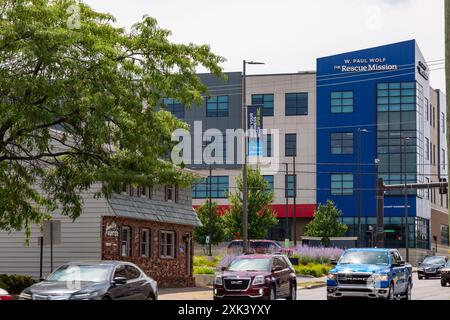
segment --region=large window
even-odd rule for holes
[[[272,157],[272,149],[273,151],[272,144],[272,139],[273,135],[272,134],[268,134],[264,136],[265,141],[264,144],[264,156],[267,157]]]
[[[122,226],[121,231],[121,238],[120,255],[123,257],[131,257],[132,253],[132,231],[131,227],[127,226]]]
[[[274,114],[274,95],[272,94],[254,94],[256,95],[252,95],[252,104],[257,105],[263,105],[263,116],[273,116]]]
[[[331,143],[331,153],[336,155],[343,154],[353,154],[354,140],[354,134],[351,132],[346,132],[344,133],[331,133],[330,139]]]
[[[170,98],[167,98],[163,99],[163,104],[166,110],[170,112],[175,116],[180,119],[183,119],[185,116],[185,109],[184,105],[180,102],[174,99]]]
[[[228,96],[214,96],[210,98],[207,98],[206,102],[207,106],[207,117],[228,117],[229,101],[229,100]]]
[[[265,175],[263,176],[264,180],[268,183],[268,191],[273,191],[274,189],[274,176],[272,175]]]
[[[353,174],[332,174],[331,177],[331,194],[337,196],[348,196],[353,195]]]
[[[334,113],[352,113],[353,111],[354,100],[353,99],[353,91],[340,91],[338,92],[331,92],[331,112]]]
[[[163,258],[167,259],[171,259],[175,258],[175,244],[176,238],[175,240],[176,235],[175,232],[171,231],[161,231],[160,234],[160,257]]]
[[[445,133],[445,117],[444,113],[441,112],[440,116],[440,120],[441,132],[444,133]]]
[[[285,178],[285,197],[289,198],[293,198],[296,197],[296,175],[286,175]]]
[[[204,199],[209,198],[209,191],[211,187],[211,198],[218,199],[227,197],[228,190],[229,186],[229,176],[213,176],[205,179],[197,183],[193,186],[192,198],[197,199]],[[211,186],[210,184],[211,181]]]
[[[293,134],[286,134],[285,137],[285,156],[296,156],[297,152],[297,146],[296,148],[297,142],[297,137],[295,133]]]
[[[441,244],[447,246],[449,245],[449,226],[447,225],[440,225],[440,226]]]
[[[287,116],[308,115],[308,93],[287,93],[285,97],[285,101],[286,115]]]

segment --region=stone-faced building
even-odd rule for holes
[[[135,263],[144,271],[158,282],[159,287],[181,287],[194,285],[194,279],[192,275],[193,253],[193,228],[202,225],[192,207],[191,188],[181,189],[174,187],[135,188],[128,186],[119,194],[113,194],[109,199],[93,197],[100,187],[99,183],[83,195],[83,214],[75,221],[60,215],[57,211],[53,215],[53,219],[61,222],[61,242],[53,247],[53,269],[70,261],[89,260],[122,260]],[[29,275],[38,278],[40,274],[40,252],[39,239],[41,232],[37,226],[32,226],[30,244],[25,245],[25,232],[0,232],[0,273]],[[50,246],[43,246],[43,277],[51,273]]]

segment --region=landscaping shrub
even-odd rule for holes
[[[220,262],[222,259],[222,257],[218,256],[209,257],[207,256],[194,256],[194,258],[193,265],[196,266],[200,267],[203,266],[215,268]],[[210,258],[211,260],[211,261],[209,260]]]
[[[10,294],[15,295],[19,294],[26,288],[36,283],[37,281],[32,278],[32,277],[20,275],[6,275],[2,274],[1,276],[0,274],[0,288],[4,289],[10,293]]]
[[[215,274],[215,269],[211,267],[199,266],[194,266],[193,271],[194,274]]]
[[[299,265],[306,265],[311,263],[324,264],[329,264],[331,259],[338,259],[342,254],[344,250],[337,248],[317,247],[301,246],[297,246],[294,250],[293,257],[299,258]]]
[[[294,267],[296,274],[301,275],[307,275],[315,277],[320,277],[328,273],[331,268],[330,266],[321,264],[315,264],[309,263],[311,264],[295,266]]]

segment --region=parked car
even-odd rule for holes
[[[291,249],[282,247],[278,242],[271,240],[249,240],[249,248],[252,253],[262,254],[273,253],[281,253],[290,256],[295,252]],[[243,254],[243,240],[232,240],[228,246],[228,254]]]
[[[12,296],[5,290],[0,288],[0,301],[8,300],[12,300]]]
[[[448,262],[447,262],[445,266],[441,269],[441,286],[446,287],[448,283],[449,285],[450,283],[450,261]]]
[[[237,299],[242,298],[262,300],[275,300],[278,298],[285,298],[289,300],[296,300],[297,288],[296,275],[293,267],[289,260],[285,255],[279,254],[253,254],[239,256],[234,259],[228,267],[222,269],[222,273],[216,275],[213,288],[214,300],[227,299]]]
[[[120,261],[100,261],[96,262],[75,262],[66,264],[60,267],[50,275],[43,281],[33,285],[22,292],[20,296],[20,300],[156,300],[158,297],[158,290],[156,281],[149,277],[138,267],[131,263]]]
[[[393,300],[399,298],[406,300],[410,300],[413,283],[412,280],[412,265],[406,264],[397,250],[393,249],[349,249],[344,252],[338,262],[332,261],[335,266],[329,273],[327,281],[327,299],[330,300],[347,297],[356,297],[379,298]]]
[[[422,280],[423,278],[427,279],[431,277],[440,277],[441,269],[444,267],[448,260],[448,258],[444,256],[427,256],[419,265],[418,271],[418,276],[419,280]]]

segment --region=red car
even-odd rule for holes
[[[271,240],[249,240],[249,248],[252,253],[264,254],[269,253],[281,253],[290,256],[295,252],[291,249],[282,247],[278,242]],[[228,246],[228,254],[234,254],[238,253],[239,254],[243,253],[243,240],[232,240]]]
[[[275,300],[279,298],[285,298],[289,300],[296,300],[297,296],[297,288],[296,275],[291,263],[285,255],[279,254],[268,255],[256,254],[251,255],[244,255],[236,257],[227,268],[224,268],[221,274],[216,275],[213,288],[214,300],[229,299],[240,299]]]
[[[8,294],[8,292],[7,291],[0,288],[0,301],[5,300],[12,300],[12,296]]]

